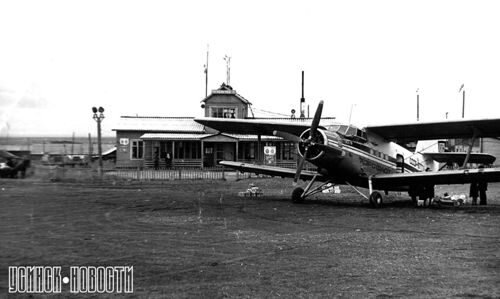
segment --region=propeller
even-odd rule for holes
[[[314,116],[309,133],[309,137],[305,140],[303,140],[299,141],[304,143],[305,148],[303,156],[300,160],[295,175],[293,184],[296,185],[300,177],[305,160],[307,160],[308,156],[308,152],[311,145],[315,142],[316,138],[317,128],[318,128],[321,117],[323,106],[324,101],[320,101],[317,109]]]
[[[303,141],[300,137],[293,134],[281,131],[279,131],[275,130],[274,132],[273,130],[273,135],[279,137],[283,138],[283,139],[291,141],[296,142],[298,143]]]

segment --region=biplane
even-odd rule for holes
[[[0,150],[0,178],[17,178],[19,172],[22,178],[24,178],[26,173],[27,168],[30,166],[30,160],[22,158],[4,150]]]
[[[240,171],[275,176],[293,178],[295,188],[291,195],[292,201],[299,202],[334,185],[350,185],[374,207],[381,207],[383,203],[383,192],[386,196],[389,191],[407,192],[415,203],[419,200],[423,201],[425,206],[429,206],[434,195],[434,186],[446,184],[463,184],[477,182],[500,182],[500,168],[466,167],[472,163],[490,165],[495,161],[495,156],[483,153],[472,153],[472,147],[477,138],[484,137],[498,138],[500,134],[500,119],[461,120],[432,122],[420,122],[394,125],[370,126],[360,129],[352,125],[336,124],[320,125],[324,101],[320,101],[312,121],[308,123],[300,122],[283,122],[271,120],[253,119],[194,118],[197,122],[224,133],[267,135],[275,135],[296,143],[299,159],[296,170],[276,166],[244,163],[233,161],[221,161],[220,164]],[[428,151],[429,144],[441,139],[459,139],[467,139],[471,141],[467,151],[463,153]],[[317,171],[303,170],[305,160],[317,166]],[[405,142],[418,140],[414,151],[404,146]],[[443,169],[442,165],[457,163],[461,165],[458,169]],[[296,187],[299,179],[309,182],[303,187]],[[356,187],[368,188],[369,194],[365,194]]]

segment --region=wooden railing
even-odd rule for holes
[[[212,168],[206,168],[202,169],[198,168],[178,168],[160,169],[128,168],[121,168],[104,170],[105,177],[113,177],[136,180],[183,180],[187,179],[198,180],[206,179],[211,180],[225,179],[225,171],[223,167],[214,167]]]

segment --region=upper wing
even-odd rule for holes
[[[376,189],[389,190],[398,189],[398,187],[414,185],[421,185],[430,184],[434,185],[453,184],[463,184],[480,181],[491,182],[500,182],[500,168],[480,168],[478,169],[447,170],[436,172],[427,172],[405,173],[382,174],[373,176],[372,179],[373,187]]]
[[[266,135],[272,136],[274,130],[286,132],[299,136],[307,129],[311,126],[311,119],[302,119],[298,118],[294,119],[278,120],[256,119],[239,119],[217,118],[203,117],[193,119],[197,122],[221,132],[237,134],[243,134]],[[325,128],[320,126],[321,128]]]
[[[294,169],[272,166],[260,165],[230,161],[221,161],[219,164],[238,170],[242,172],[249,172],[259,174],[264,174],[274,176],[287,177],[292,178],[295,176],[296,170]],[[310,180],[316,175],[318,176],[316,180],[323,181],[324,177],[316,172],[303,170],[300,177],[304,180]]]
[[[463,163],[466,157],[467,153],[457,152],[437,152],[435,153],[424,153],[422,154],[424,157],[427,156],[436,161],[442,163]],[[471,153],[468,163],[487,164],[487,165],[492,164],[496,159],[496,157],[490,154],[482,153]]]
[[[479,120],[464,120],[414,123],[390,125],[378,126],[369,126],[365,128],[367,132],[372,132],[389,140],[396,140],[400,141],[409,140],[430,140],[441,139],[464,138],[471,138],[476,131],[476,137],[500,137],[500,119],[481,119]]]

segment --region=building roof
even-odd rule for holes
[[[144,133],[140,138],[144,140],[200,140],[209,137],[220,135],[232,138],[236,140],[243,141],[257,141],[258,139],[257,135],[230,134],[223,133],[219,134],[207,134],[185,133]],[[261,136],[261,141],[266,141],[279,140],[283,139],[281,137],[271,136]]]
[[[258,140],[258,136],[257,135],[243,134],[232,134],[222,133],[222,135],[223,135],[237,139],[240,141],[256,141]],[[281,137],[273,136],[263,136],[265,135],[261,136],[261,141],[265,141],[282,140],[282,138]]]
[[[117,126],[112,130],[117,131],[128,131],[161,132],[197,133],[205,133],[205,129],[204,126],[194,121],[194,117],[153,117],[131,116],[122,116]]]
[[[211,94],[201,101],[201,102],[205,102],[215,95],[232,95],[244,103],[248,105],[252,104],[246,99],[237,93],[230,85],[225,85],[227,84],[223,83],[219,89],[213,90],[212,90]]]
[[[205,134],[185,133],[147,133],[143,135],[140,138],[144,140],[200,140],[200,139],[214,135],[215,134]]]

